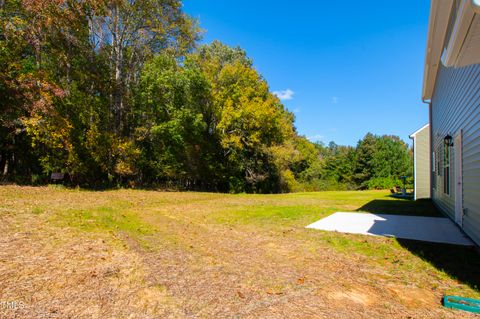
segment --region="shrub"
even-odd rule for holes
[[[404,184],[400,180],[389,177],[376,177],[378,178],[373,178],[368,181],[367,184],[367,188],[370,189],[390,189],[396,186],[399,186]]]

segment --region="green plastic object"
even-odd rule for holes
[[[444,296],[443,299],[443,305],[448,308],[450,308],[462,310],[475,313],[480,313],[480,300],[455,296]]]

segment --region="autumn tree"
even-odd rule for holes
[[[115,0],[111,1],[99,1],[88,10],[87,19],[91,42],[94,49],[103,52],[107,59],[109,67],[109,96],[114,133],[120,133],[128,128],[125,122],[132,98],[132,89],[137,84],[140,72],[145,62],[156,54],[167,51],[178,58],[192,49],[199,35],[199,30],[195,20],[184,14],[181,8],[181,2],[177,0]]]
[[[2,58],[4,71],[14,70],[10,73],[5,72],[4,85],[6,96],[15,100],[15,104],[7,103],[13,110],[8,117],[17,119],[18,130],[28,133],[34,152],[38,153],[44,172],[64,171],[77,180],[92,180],[95,176],[112,180],[135,175],[137,171],[134,164],[139,153],[133,141],[133,128],[129,116],[134,99],[133,92],[138,83],[143,64],[160,52],[168,52],[176,57],[181,57],[193,47],[199,34],[196,22],[182,12],[180,1],[170,0],[105,1],[101,0],[25,0],[10,2],[2,8],[2,45],[9,49]],[[0,162],[12,156],[4,154]],[[22,111],[22,105],[29,109]]]
[[[396,137],[367,134],[356,147],[314,144],[298,134],[294,126],[294,117],[271,91],[266,80],[254,69],[253,62],[240,47],[233,48],[217,41],[196,48],[196,41],[200,34],[196,21],[183,13],[180,0],[14,0],[0,2],[0,173],[2,178],[24,182],[47,182],[51,172],[66,172],[69,184],[93,187],[108,186],[165,185],[177,188],[232,192],[279,192],[363,188],[380,188],[397,182],[398,177],[411,171],[411,153],[406,144]]]

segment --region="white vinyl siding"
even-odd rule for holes
[[[432,142],[433,150],[436,154],[437,167],[434,180],[437,185],[433,185],[433,199],[439,208],[454,219],[455,213],[455,188],[453,183],[455,179],[455,147],[450,147],[450,195],[444,193],[444,174],[443,170],[444,148],[444,136],[449,135],[454,136],[463,129],[462,155],[463,187],[463,206],[466,212],[463,222],[464,231],[480,245],[480,65],[475,65],[459,68],[447,68],[441,65],[439,69],[437,80],[432,99]]]
[[[414,153],[414,199],[430,198],[430,160],[429,156],[430,152],[430,128],[428,124],[421,129],[414,133],[411,137],[413,139]]]

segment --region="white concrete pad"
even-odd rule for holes
[[[336,231],[344,233],[349,233],[379,236],[385,236],[424,241],[442,243],[462,245],[473,245],[472,241],[462,233],[458,227],[449,218],[435,217],[429,217],[413,216],[382,214],[358,213],[338,212],[305,227],[310,228],[329,231]]]

